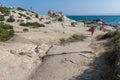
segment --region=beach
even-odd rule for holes
[[[100,72],[99,69],[97,69],[91,68],[95,65],[100,64],[98,63],[103,64],[101,58],[97,63],[91,64],[92,63],[93,63],[95,58],[98,57],[105,51],[103,45],[106,41],[106,40],[97,41],[96,37],[99,35],[103,35],[107,33],[108,30],[109,31],[115,30],[114,28],[110,26],[106,26],[107,31],[105,31],[100,31],[99,28],[95,30],[95,32],[93,36],[91,36],[91,32],[89,31],[90,27],[86,27],[83,22],[77,22],[78,23],[74,25],[76,26],[72,26],[71,23],[72,22],[76,23],[76,20],[72,20],[60,13],[56,14],[58,18],[51,17],[50,15],[55,12],[50,11],[48,15],[44,15],[44,16],[39,15],[39,19],[35,17],[36,13],[32,12],[21,11],[12,9],[11,12],[15,19],[15,22],[9,23],[11,22],[5,22],[3,23],[12,25],[15,32],[15,34],[12,38],[7,41],[4,42],[0,42],[0,80],[76,80],[80,74],[79,80],[84,80],[88,79],[89,80],[93,78],[94,74],[96,79],[99,74],[100,76]],[[31,20],[27,20],[26,18],[22,17],[23,22],[37,22],[46,26],[44,27],[34,28],[34,26],[27,27],[19,25],[21,23],[18,21],[22,20],[17,16],[21,13],[27,16],[27,12],[28,13]],[[70,37],[75,34],[82,35],[87,37],[82,41],[71,42],[64,44],[60,44],[60,39],[66,39]],[[61,15],[63,19],[63,21],[61,21],[61,20]],[[26,28],[26,31],[22,30]],[[59,20],[55,20],[58,19],[59,17]]]

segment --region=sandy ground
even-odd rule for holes
[[[79,27],[72,27],[69,25],[64,25],[64,27],[59,23],[53,23],[47,27],[35,29],[29,28],[29,32],[23,32],[23,28],[25,28],[20,26],[16,23],[8,23],[14,26],[15,34],[15,35],[13,38],[6,42],[0,42],[0,80],[72,80],[74,76],[82,74],[85,70],[90,68],[90,66],[89,65],[96,56],[100,54],[94,51],[97,51],[91,47],[91,44],[95,44],[95,36],[103,33],[104,35],[104,32],[102,32],[96,31],[94,36],[92,38],[90,32],[88,32],[88,30],[89,28],[81,26],[83,25],[83,23],[79,23],[81,24],[77,26]],[[72,35],[73,34],[82,34],[88,37],[87,38],[85,41],[83,41],[71,43],[64,45],[60,45],[56,43],[59,43],[59,38],[66,38]],[[35,52],[35,50],[37,46],[38,46],[40,53]],[[52,48],[49,47],[53,44]],[[47,54],[45,54],[46,52],[47,50]],[[47,49],[51,48],[50,49],[50,50]]]
[[[86,40],[82,42],[76,42],[64,45],[55,45],[48,53],[43,60],[42,64],[37,68],[34,74],[32,74],[32,76],[27,80],[76,80],[75,76],[81,75],[83,76],[82,77],[82,78],[78,80],[89,80],[93,77],[94,71],[94,69],[91,69],[91,68],[90,64],[92,63],[95,58],[95,57],[100,56],[98,55],[104,51],[104,50],[100,48],[100,43],[103,43],[98,41],[95,41],[95,36],[99,35],[100,34],[102,33],[100,32],[96,32],[94,36],[92,38],[90,34],[90,33],[86,31],[88,29],[84,28],[82,29],[85,31],[80,30],[80,33],[84,33],[83,34],[88,36]],[[93,46],[99,49],[99,52],[92,48],[94,47],[90,46],[94,44],[97,44],[97,46]],[[84,76],[83,74],[85,70],[89,69]]]

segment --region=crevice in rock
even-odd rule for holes
[[[63,55],[64,55],[77,54],[84,57],[88,59],[91,59],[91,57],[85,56],[83,53],[79,52],[62,52],[64,53],[54,54],[50,54],[46,55],[40,59],[42,59],[42,63],[43,62],[50,57]]]

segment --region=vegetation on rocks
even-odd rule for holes
[[[15,20],[11,15],[7,20],[7,22],[15,22]]]
[[[63,18],[58,18],[58,21],[62,22],[63,20]]]
[[[110,39],[114,37],[114,36],[119,34],[119,32],[117,31],[111,31],[113,32],[109,32],[102,36],[101,35],[101,39]]]
[[[15,13],[17,12],[13,11],[11,12]]]
[[[19,24],[22,26],[23,26],[35,28],[41,27],[45,27],[45,25],[43,24],[37,23],[39,22],[29,22],[25,23],[23,22]]]
[[[10,13],[10,8],[4,7],[0,7],[0,12],[5,15],[9,15]]]
[[[18,18],[22,18],[20,15]]]
[[[32,19],[28,16],[26,16],[27,21],[28,20],[30,20]]]
[[[85,41],[83,40],[87,38],[87,37],[81,34],[82,35],[76,34],[74,34],[67,39],[61,38],[60,41],[61,44],[73,42],[80,41]]]
[[[115,44],[119,44],[120,42],[120,32],[116,32],[118,33],[115,35],[113,40]]]
[[[113,79],[114,80],[120,80],[120,35],[116,35],[113,40],[114,44],[112,49],[111,56],[108,57],[111,67],[114,67],[113,72],[113,77],[112,75]]]
[[[5,20],[4,15],[0,15],[0,21],[4,21]]]
[[[116,32],[111,32],[110,34],[110,32],[104,35],[103,38],[105,39],[109,39],[107,38],[111,39],[109,43],[110,44],[112,45],[109,45],[108,49],[104,55],[106,60],[104,61],[107,61],[110,67],[111,67],[111,71],[113,72],[108,72],[110,73],[105,75],[107,75],[111,74],[112,75],[110,80],[120,80],[120,32],[118,31],[114,31]]]
[[[18,7],[17,10],[25,11],[27,10],[20,7]]]
[[[0,23],[0,41],[6,41],[10,39],[14,34],[13,26],[6,24],[4,24]]]
[[[26,28],[25,29],[24,27],[23,32],[28,32],[30,30]]]
[[[37,18],[39,18],[39,15],[37,14],[34,16]]]
[[[22,18],[20,17],[24,17],[28,20],[32,20],[31,19],[30,17],[25,15],[26,14],[18,13],[20,16],[18,17]]]
[[[59,22],[63,21],[63,13],[61,12],[55,12],[51,10],[50,11],[49,9],[48,14],[52,19],[53,17],[53,21],[61,21]]]
[[[26,17],[26,15],[21,13],[17,13],[22,17]]]

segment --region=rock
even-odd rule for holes
[[[63,17],[64,16],[62,12],[54,12],[53,10],[49,10],[48,12],[48,16],[52,18],[54,18],[54,20],[59,21],[63,21],[64,20]]]
[[[45,44],[41,44],[39,47],[38,45],[35,49],[37,53],[38,51],[38,55],[41,57],[45,56],[47,51],[48,51],[48,50],[50,46],[49,46]]]
[[[115,28],[111,26],[105,26],[106,31],[115,31]]]
[[[54,14],[55,16],[55,12],[53,10],[49,10],[48,13],[48,15],[52,17]]]

